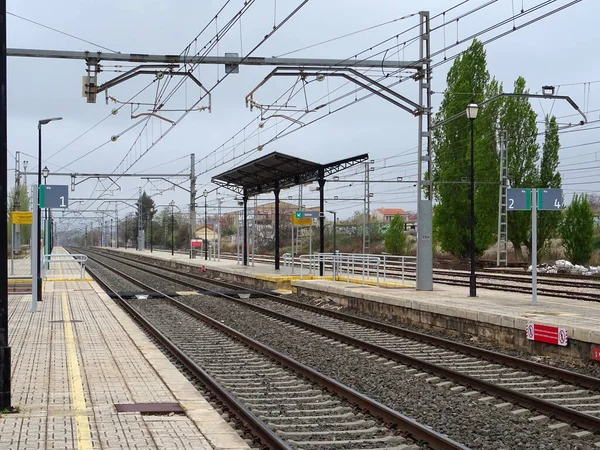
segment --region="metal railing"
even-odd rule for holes
[[[402,283],[405,284],[405,276],[408,268],[410,268],[410,272],[415,273],[417,265],[417,258],[414,256],[399,256],[386,254],[377,255],[382,259],[381,266],[383,274],[383,280],[385,283],[387,276],[393,273],[395,278],[400,278]]]
[[[381,258],[374,255],[343,253],[315,253],[313,254],[300,256],[300,279],[302,279],[304,268],[308,269],[308,274],[314,276],[322,263],[324,268],[324,276],[329,275],[325,272],[331,272],[334,280],[344,276],[349,284],[352,275],[358,275],[362,276],[362,284],[365,285],[365,281],[374,276],[379,287]]]
[[[80,275],[82,279],[85,278],[85,266],[88,259],[87,255],[79,254],[43,254],[42,264],[43,270],[42,277],[45,278],[46,277],[47,269],[50,263],[78,263],[80,266]]]

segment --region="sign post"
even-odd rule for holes
[[[313,223],[313,216],[315,212],[297,211],[292,215],[292,224],[296,226],[311,226]]]
[[[531,257],[532,263],[532,305],[537,305],[537,210],[550,210],[557,211],[562,209],[562,198],[563,194],[562,189],[550,188],[540,188],[536,189],[526,188],[509,188],[507,191],[507,207],[508,211],[527,210],[532,210],[532,253]]]
[[[55,209],[67,209],[69,204],[69,186],[65,185],[44,185],[40,191],[40,208]],[[44,232],[43,236],[44,240],[44,246],[48,255],[50,252],[50,230],[47,221],[44,222]],[[50,265],[48,262],[48,269]]]

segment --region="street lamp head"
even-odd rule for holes
[[[45,180],[48,176],[49,174],[49,170],[46,165],[42,170],[42,175],[44,178]]]
[[[175,205],[175,203],[173,199],[169,204],[169,206],[174,207]]]
[[[52,121],[55,121],[62,120],[62,117],[53,117],[55,118],[51,118],[39,120],[39,126],[47,124]]]
[[[204,190],[203,195],[205,198],[208,196],[208,191],[206,190]]]
[[[479,107],[480,106],[474,103],[471,103],[467,105],[466,112],[467,117],[472,120],[477,118],[478,113]]]

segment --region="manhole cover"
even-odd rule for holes
[[[138,412],[142,414],[185,414],[185,412],[179,403],[135,403],[133,404],[115,404],[117,412]]]

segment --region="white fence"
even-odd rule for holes
[[[43,254],[42,265],[43,271],[42,278],[45,278],[47,270],[47,267],[49,267],[49,263],[78,263],[80,266],[80,273],[82,280],[85,276],[85,265],[87,261],[88,257],[82,254]]]
[[[363,286],[366,279],[375,278],[378,286],[382,277],[384,282],[391,278],[400,280],[404,285],[407,272],[416,272],[416,257],[410,256],[400,256],[380,254],[328,253],[315,253],[300,256],[300,279],[306,274],[314,276],[320,272],[320,266],[323,265],[324,273],[328,271],[333,274],[334,280],[345,277],[348,283],[353,276],[361,276]],[[283,256],[285,266],[293,266],[292,256],[286,252]]]

